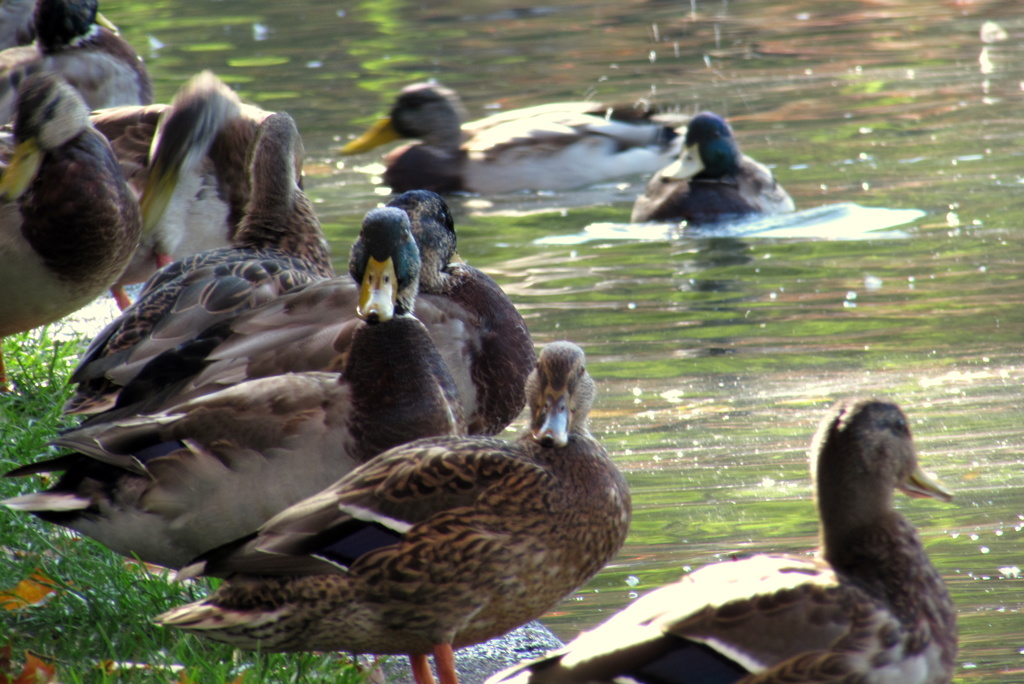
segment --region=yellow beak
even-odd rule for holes
[[[119,35],[119,31],[118,27],[114,24],[101,13],[97,13],[95,19],[95,23]]]
[[[394,316],[395,304],[397,300],[397,280],[393,263],[390,257],[382,263],[371,257],[367,265],[361,285],[357,315],[362,319],[372,323],[385,322],[391,320]]]
[[[43,154],[34,138],[18,143],[0,182],[0,196],[9,200],[14,200],[20,197],[27,189],[36,176],[42,162]]]
[[[906,481],[898,485],[899,489],[908,495],[914,498],[931,498],[943,501],[952,501],[953,495],[941,483],[930,477],[918,466]]]
[[[402,137],[393,126],[390,117],[385,117],[376,122],[373,126],[362,135],[339,149],[340,153],[346,155],[363,153],[379,146],[398,139]]]

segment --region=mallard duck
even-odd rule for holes
[[[200,252],[228,246],[245,213],[250,191],[246,157],[260,124],[272,113],[240,102],[236,94],[209,71],[200,72],[183,85],[169,105],[125,106],[95,111],[91,118],[93,125],[110,140],[127,179],[139,197],[143,212],[143,233],[136,253],[112,291],[122,310],[131,304],[122,287],[148,279],[158,268]],[[295,176],[301,188],[302,148],[299,140],[296,145]]]
[[[815,558],[764,555],[712,564],[651,593],[549,657],[494,676],[487,684],[584,683],[622,681],[680,684],[691,682],[737,682],[765,684],[827,682],[934,684],[950,681],[957,651],[956,611],[941,577],[930,562],[911,522],[893,508],[894,488],[913,496],[950,500],[949,493],[920,470],[905,415],[895,404],[875,399],[842,401],[823,419],[812,445],[812,472],[820,521],[821,545]]]
[[[210,549],[250,533],[277,512],[318,491],[385,449],[425,436],[465,434],[462,413],[454,383],[423,325],[412,314],[421,263],[405,212],[386,208],[368,212],[350,259],[351,277],[362,284],[358,307],[359,319],[344,354],[335,354],[334,364],[320,372],[290,373],[242,382],[222,391],[171,408],[162,413],[88,425],[63,435],[54,443],[80,452],[15,470],[11,475],[64,470],[64,475],[53,489],[4,501],[11,508],[31,511],[45,520],[72,528],[124,555],[175,568]]]
[[[410,654],[417,683],[432,681],[426,655],[433,652],[442,682],[457,682],[451,650],[500,635],[540,615],[600,570],[624,542],[630,518],[630,494],[625,480],[585,424],[595,390],[581,348],[561,341],[544,347],[526,388],[531,416],[528,430],[514,443],[487,437],[426,438],[385,452],[316,495],[276,515],[253,537],[211,552],[183,572],[231,576],[210,598],[166,612],[156,622],[182,628],[241,647],[273,651],[322,650]]]
[[[678,135],[671,127],[655,122],[648,111],[627,107],[609,107],[587,102],[560,103],[514,110],[464,124],[465,109],[454,91],[434,83],[421,83],[403,88],[388,116],[341,149],[342,154],[357,154],[402,137],[422,141],[395,149],[385,159],[384,181],[395,193],[420,188],[442,193],[461,191],[484,193],[499,193],[526,190],[566,190],[632,174],[650,173],[666,164],[679,152]]]
[[[78,91],[90,109],[127,105],[150,104],[153,100],[153,87],[142,60],[128,43],[107,26],[98,23],[98,0],[37,0],[34,21],[37,39],[33,44],[0,51],[0,122],[10,121],[14,113],[17,86],[26,75],[39,71],[59,73]]]
[[[12,143],[2,152],[7,164],[0,187],[0,293],[0,337],[53,322],[89,303],[113,283],[130,258],[140,233],[140,210],[129,189],[107,141],[89,125],[88,110],[74,89],[54,74],[37,74],[25,79],[21,85]],[[0,387],[6,385],[0,355]]]
[[[703,112],[694,116],[688,123],[682,152],[676,161],[654,174],[648,183],[644,194],[635,201],[631,218],[632,223],[652,221],[686,221],[691,224],[707,223],[738,216],[753,214],[773,214],[794,211],[794,202],[776,181],[768,168],[741,153],[729,126],[722,118],[712,112]]]
[[[358,291],[350,279],[337,278],[300,289],[244,313],[231,312],[216,299],[199,300],[195,311],[184,306],[165,316],[161,326],[181,333],[181,338],[164,333],[146,337],[127,338],[122,360],[89,353],[72,379],[80,382],[79,392],[69,404],[76,412],[80,403],[87,412],[109,411],[97,418],[108,421],[116,401],[120,413],[151,412],[245,379],[289,372],[321,370],[333,363],[351,333]],[[455,229],[448,207],[437,194],[417,190],[395,198],[389,205],[407,212],[423,259],[416,315],[424,322],[457,382],[471,434],[496,434],[518,416],[525,402],[524,383],[535,361],[532,341],[523,319],[500,287],[482,272],[461,262],[456,251]],[[103,382],[83,382],[80,378],[96,377],[103,372]]]
[[[189,341],[211,326],[303,284],[333,276],[327,245],[312,203],[298,187],[295,172],[296,150],[301,141],[293,119],[285,113],[276,113],[263,121],[251,146],[247,167],[252,191],[246,214],[232,240],[232,247],[204,252],[166,266],[148,281],[137,302],[105,328],[91,343],[70,380],[78,384],[77,392],[64,407],[68,413],[98,414],[113,408],[124,385],[161,351]],[[153,347],[145,347],[139,342],[150,342]]]

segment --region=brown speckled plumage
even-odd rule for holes
[[[168,393],[178,401],[220,389],[224,383],[289,372],[323,370],[334,362],[335,355],[344,353],[354,322],[358,288],[350,278],[335,278],[292,292],[255,309],[241,313],[225,311],[218,326],[181,326],[183,343],[175,352],[167,342],[169,334],[147,338],[147,328],[137,331],[126,311],[121,332],[126,363],[105,372],[114,381],[99,386],[111,401],[124,387],[129,395],[142,398],[149,407],[164,405]],[[535,361],[532,341],[523,319],[500,287],[489,276],[457,259],[454,225],[444,200],[432,193],[417,190],[397,197],[389,205],[406,211],[423,258],[415,314],[426,326],[455,379],[466,415],[468,429],[471,434],[496,434],[517,417],[525,403],[523,387]],[[162,353],[169,373],[159,376],[157,389],[138,376],[142,369],[137,359],[147,361]],[[103,370],[110,361],[87,354],[87,371]],[[225,290],[235,282],[230,279],[214,283]],[[166,295],[155,289],[146,300]],[[173,317],[162,325],[180,327]],[[217,298],[232,304],[231,296]],[[259,263],[260,269],[276,264]],[[121,403],[137,400],[126,396]]]
[[[815,681],[872,684],[942,684],[951,680],[957,649],[956,611],[941,577],[929,560],[912,524],[891,506],[894,487],[912,495],[948,499],[948,494],[920,471],[905,417],[895,404],[871,399],[840,402],[821,423],[811,450],[822,541],[817,558],[762,555],[710,565],[649,594],[551,656],[493,676],[487,684],[523,684],[611,682],[615,678],[678,684],[703,681],[715,671],[714,681],[748,684],[808,684]]]
[[[161,413],[93,423],[63,435],[56,443],[82,452],[18,469],[10,475],[63,470],[63,478],[50,490],[5,501],[11,507],[34,512],[46,521],[71,527],[122,554],[177,568],[201,553],[249,533],[282,509],[315,493],[383,450],[426,436],[464,434],[463,416],[454,382],[422,323],[402,310],[391,319],[357,323],[344,352],[335,354],[333,364],[319,372],[283,374],[241,382],[221,391],[170,407]],[[419,262],[406,215],[395,208],[368,213],[356,247],[374,235],[405,235],[404,253],[391,245],[399,284],[414,299]]]
[[[169,265],[148,281],[138,301],[95,338],[71,378],[79,387],[65,408],[69,413],[101,413],[113,408],[122,389],[156,356],[186,342],[226,318],[256,306],[298,286],[333,276],[326,242],[312,204],[295,182],[295,150],[300,141],[292,117],[282,113],[265,118],[253,143],[248,166],[253,189],[246,216],[233,239],[233,247],[204,252]],[[147,404],[147,411],[162,408]]]
[[[594,389],[578,346],[555,342],[543,349],[527,390],[535,424],[545,422],[511,443],[486,437],[424,439],[386,452],[319,494],[276,516],[256,537],[208,554],[194,569],[233,576],[209,599],[173,610],[157,619],[163,624],[186,628],[227,643],[270,651],[339,649],[359,652],[425,654],[442,645],[465,646],[502,634],[543,613],[599,570],[623,544],[630,516],[630,498],[626,483],[606,453],[584,426]],[[392,535],[374,548],[349,554],[346,530],[375,524]],[[322,554],[348,569],[341,572],[316,557]]]

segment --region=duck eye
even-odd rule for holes
[[[906,421],[903,417],[898,417],[893,420],[891,426],[893,431],[899,434],[904,435],[909,434],[909,427]]]

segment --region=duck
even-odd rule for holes
[[[811,466],[820,524],[820,544],[814,556],[759,555],[707,565],[671,584],[655,590],[547,657],[494,675],[487,684],[526,684],[630,681],[675,684],[695,682],[786,684],[825,682],[937,684],[951,681],[957,650],[956,610],[941,576],[930,560],[911,521],[893,507],[893,491],[948,502],[950,493],[920,468],[905,414],[896,404],[879,398],[851,398],[839,402],[823,417],[811,447]]]
[[[57,74],[32,74],[21,83],[13,134],[0,140],[0,155],[7,162],[0,185],[0,290],[10,295],[0,298],[0,338],[59,320],[91,302],[113,284],[130,259],[141,232],[141,213],[107,140],[89,124],[87,107],[75,90]],[[0,386],[7,386],[0,355]]]
[[[341,352],[353,326],[358,289],[350,278],[334,278],[296,288],[250,310],[227,313],[227,308],[214,299],[196,302],[197,312],[182,306],[165,315],[161,327],[181,331],[181,338],[166,333],[126,340],[123,362],[88,353],[71,380],[79,382],[77,394],[69,401],[70,410],[92,414],[97,421],[120,415],[152,411],[222,388],[243,379],[290,372],[322,370]],[[410,191],[392,199],[386,206],[402,210],[409,216],[422,261],[415,315],[425,324],[457,384],[470,434],[497,434],[518,417],[525,404],[524,384],[536,361],[532,338],[520,313],[495,281],[459,258],[453,217],[443,198],[429,191]],[[103,373],[104,382],[83,381]]]
[[[132,303],[123,290],[128,285],[144,282],[159,268],[201,252],[229,246],[245,213],[251,190],[245,159],[260,125],[272,112],[242,103],[236,93],[206,69],[184,83],[169,104],[129,105],[98,110],[91,115],[91,124],[108,138],[122,166],[123,173],[139,199],[143,214],[143,233],[134,257],[111,290],[122,312]],[[296,144],[295,181],[302,185],[302,147]]]
[[[140,105],[153,103],[153,86],[143,61],[135,51],[98,12],[98,0],[37,0],[33,19],[37,38],[33,44],[9,48],[0,52],[0,122],[10,121],[14,114],[18,83],[27,75],[39,71],[60,73],[79,92],[90,110],[121,105]]]
[[[246,165],[252,191],[244,215],[229,247],[202,252],[165,266],[148,280],[136,302],[103,329],[92,341],[69,380],[77,385],[75,393],[64,406],[65,414],[93,416],[113,409],[128,378],[132,377],[159,352],[146,352],[144,341],[163,351],[192,340],[206,328],[304,284],[334,276],[329,249],[313,205],[297,184],[295,166],[301,140],[295,121],[285,112],[276,112],[262,121],[251,144]],[[132,411],[121,411],[120,418]]]
[[[740,151],[730,126],[716,113],[700,112],[688,122],[683,147],[678,159],[655,173],[648,182],[644,193],[633,204],[631,223],[685,221],[691,225],[705,224],[753,214],[770,215],[794,211],[795,204],[767,167],[746,156]]]
[[[543,347],[528,383],[529,427],[514,443],[487,436],[426,438],[386,451],[319,493],[277,514],[255,534],[203,555],[181,571],[183,575],[205,574],[228,577],[214,594],[203,600],[167,611],[156,618],[156,624],[180,628],[239,647],[265,651],[342,650],[359,653],[409,654],[416,683],[432,682],[427,655],[433,653],[442,683],[457,683],[452,650],[500,635],[544,613],[600,570],[620,548],[628,530],[632,502],[626,480],[585,425],[596,387],[586,370],[584,353],[577,345],[562,340]]]
[[[635,174],[648,174],[664,166],[679,153],[679,135],[671,126],[658,123],[649,111],[638,107],[609,107],[591,102],[568,102],[518,109],[466,123],[466,111],[456,92],[437,83],[417,83],[402,89],[388,115],[339,150],[345,155],[362,153],[396,139],[413,139],[421,141],[397,148],[385,157],[384,183],[397,193],[419,188],[441,193],[466,192],[492,194],[531,190],[558,191],[572,189]]]
[[[290,373],[249,380],[158,413],[81,426],[55,439],[55,445],[76,450],[72,453],[15,470],[9,476],[62,471],[63,475],[52,489],[6,500],[7,507],[31,512],[47,522],[69,527],[123,555],[175,569],[203,553],[256,530],[273,515],[322,489],[386,449],[424,437],[465,434],[463,414],[454,382],[424,326],[412,315],[420,269],[419,256],[406,213],[394,208],[379,208],[366,214],[349,263],[351,277],[361,284],[357,310],[359,319],[344,354],[336,354],[333,365],[321,371]]]

